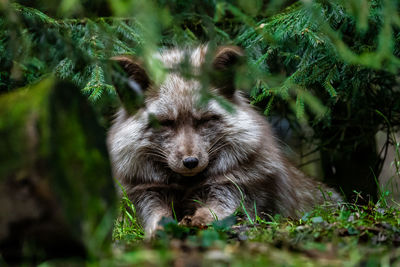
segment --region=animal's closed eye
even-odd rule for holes
[[[220,116],[216,115],[210,115],[212,116],[207,116],[202,118],[198,120],[197,121],[197,125],[202,125],[210,122],[214,122],[220,120]]]
[[[172,127],[175,123],[175,121],[174,120],[166,119],[161,119],[163,120],[159,120],[159,124],[164,127]]]

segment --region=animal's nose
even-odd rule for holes
[[[183,160],[183,165],[188,168],[191,169],[195,168],[198,165],[199,161],[196,157],[188,157]]]

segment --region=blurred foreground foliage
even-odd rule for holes
[[[308,154],[321,153],[317,157],[322,163],[324,179],[330,184],[341,188],[348,197],[356,190],[376,199],[377,189],[375,179],[380,173],[389,144],[398,145],[392,134],[400,124],[400,30],[399,2],[395,0],[353,0],[263,1],[259,0],[237,1],[123,0],[62,0],[60,4],[47,1],[14,1],[5,0],[0,3],[0,92],[9,92],[16,88],[34,83],[51,73],[62,79],[74,82],[106,117],[112,113],[111,107],[116,106],[116,94],[110,79],[114,72],[108,60],[112,55],[129,54],[142,58],[152,80],[160,82],[165,71],[152,55],[157,49],[174,46],[193,46],[203,43],[212,45],[233,44],[243,47],[248,55],[248,62],[238,75],[237,83],[248,92],[255,104],[263,108],[266,115],[278,114],[286,118],[292,131],[300,133],[315,149]],[[376,148],[375,135],[380,129],[387,133],[387,141],[382,148]],[[310,129],[305,136],[304,129]]]

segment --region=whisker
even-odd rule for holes
[[[161,162],[165,163],[167,162],[167,158],[163,155],[157,154],[159,153],[146,152],[144,153],[143,154],[143,155],[148,156],[152,156],[156,158]]]
[[[213,142],[208,150],[209,154],[211,150],[217,145],[220,140],[228,135],[229,134],[224,134],[219,137]]]
[[[210,151],[209,155],[211,155],[211,156],[216,153],[220,151],[228,145],[229,144],[224,144],[222,145],[217,147],[211,151]]]
[[[220,151],[227,146],[231,145],[227,142],[225,142],[220,145],[213,148],[214,149],[209,152],[209,156],[211,156],[215,154]]]
[[[165,156],[163,157],[167,157],[167,154],[161,147],[153,145],[154,146],[149,147],[146,152],[155,153],[160,153],[158,154]]]

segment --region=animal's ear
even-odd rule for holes
[[[216,51],[212,65],[215,72],[216,77],[213,79],[219,89],[223,95],[229,98],[234,94],[235,90],[235,73],[237,68],[244,60],[245,55],[243,50],[239,47],[235,46],[221,46],[216,49]]]
[[[150,85],[150,81],[149,77],[146,72],[141,61],[136,59],[131,56],[121,55],[123,56],[116,56],[111,58],[111,61],[117,62],[116,67],[119,67],[120,71],[114,71],[113,79],[113,83],[115,86],[119,97],[125,109],[130,113],[134,113],[141,104],[143,104],[143,95]],[[124,74],[125,75],[121,75],[121,69]]]
[[[221,46],[216,49],[216,52],[213,63],[213,67],[218,70],[223,70],[234,67],[236,65],[242,61],[244,56],[244,52],[240,47],[236,46]]]

